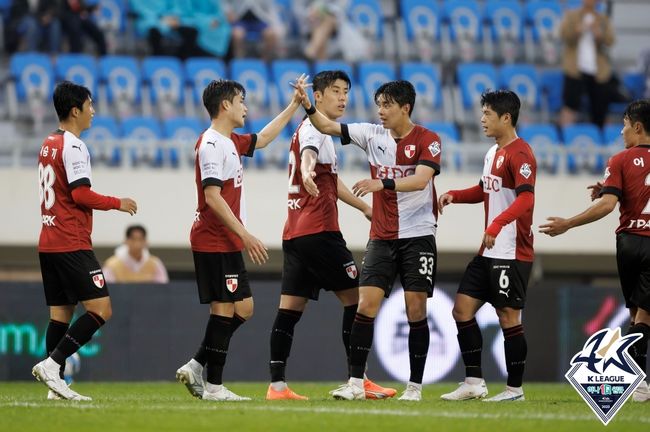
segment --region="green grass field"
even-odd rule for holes
[[[428,431],[564,431],[628,431],[645,429],[650,423],[650,403],[633,403],[629,400],[605,429],[602,424],[568,384],[525,384],[526,402],[494,404],[479,401],[443,402],[438,395],[456,388],[454,383],[425,385],[422,403],[408,403],[395,400],[373,401],[337,401],[329,398],[328,391],[336,387],[336,383],[292,383],[293,390],[310,397],[310,401],[264,401],[267,383],[226,383],[234,392],[254,398],[252,402],[211,402],[192,399],[181,384],[164,382],[128,383],[77,383],[74,387],[78,392],[94,397],[93,402],[47,401],[45,386],[35,382],[2,382],[0,386],[0,431],[72,431],[85,430],[108,431],[189,431],[210,429],[214,431],[353,431],[357,430]],[[493,395],[500,391],[504,384],[490,383],[489,389]],[[394,384],[401,391],[404,385]]]

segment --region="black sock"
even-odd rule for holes
[[[475,319],[473,317],[470,321],[456,322],[458,333],[457,337],[461,353],[465,367],[465,377],[483,378],[482,371],[482,361],[481,357],[482,353],[482,345],[483,343],[481,331]]]
[[[374,322],[375,318],[368,317],[357,312],[352,326],[350,338],[350,354],[349,373],[350,377],[362,379],[364,374],[368,355],[371,350],[374,332]]]
[[[527,353],[527,345],[522,324],[515,326],[507,329],[503,329],[506,364],[508,374],[507,385],[511,387],[521,387],[522,383]]]
[[[47,355],[50,356],[52,352],[65,335],[69,327],[69,323],[65,323],[51,319],[50,320],[46,332],[46,347]],[[62,380],[64,377],[65,362],[61,366],[59,375]]]
[[[416,322],[409,322],[410,329],[408,342],[409,346],[410,371],[410,382],[421,384],[425,367],[429,346],[430,338],[430,334],[427,318]]]
[[[650,327],[644,323],[637,323],[629,327],[628,334],[636,333],[640,333],[644,336],[635,342],[628,350],[629,353],[640,368],[645,372],[647,367],[647,357],[648,343],[650,336]]]
[[[64,366],[67,358],[71,355],[76,352],[84,345],[89,342],[94,334],[105,322],[102,317],[92,312],[88,311],[79,317],[70,327],[50,355],[51,358],[60,365]]]
[[[232,333],[232,318],[218,315],[211,314],[207,325],[206,334],[206,342],[205,347],[207,355],[207,381],[212,384],[222,384],[222,375],[228,351],[229,344]]]
[[[347,361],[349,365],[350,351],[350,338],[352,327],[358,306],[358,303],[353,305],[345,306],[344,309],[342,323],[342,339],[345,349]]]
[[[205,336],[199,348],[193,357],[194,360],[203,366],[205,366],[207,362],[207,352],[205,348],[206,340]],[[231,334],[233,334],[240,326],[246,322],[246,319],[235,313],[233,317],[231,326],[232,330]],[[206,330],[207,333],[207,327]]]
[[[302,312],[288,309],[278,309],[275,321],[271,332],[270,341],[270,356],[271,354],[270,366],[271,382],[285,381],[286,362],[290,354],[295,326],[301,318]]]

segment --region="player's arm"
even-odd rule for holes
[[[304,148],[301,152],[301,164],[300,166],[302,181],[306,191],[312,196],[316,197],[319,195],[319,191],[314,179],[316,176],[315,168],[318,155],[312,148]]]
[[[496,217],[484,232],[483,243],[487,249],[491,249],[495,245],[496,238],[504,226],[509,224],[521,216],[527,211],[533,207],[534,203],[534,196],[533,191],[529,190],[518,193],[517,197],[509,207]]]
[[[134,215],[137,211],[137,204],[132,198],[118,198],[99,194],[91,190],[90,185],[85,184],[73,188],[71,193],[74,201],[78,206],[96,210],[112,210],[114,209]]]
[[[292,99],[286,108],[265,126],[262,130],[257,133],[256,149],[266,148],[281,132],[284,129],[300,106],[302,98],[300,91],[296,89],[292,98]]]
[[[581,213],[570,218],[566,219],[558,217],[547,217],[548,223],[539,226],[539,232],[552,236],[556,236],[562,234],[572,228],[590,223],[598,220],[606,216],[614,210],[619,199],[617,195],[605,193],[600,200]]]
[[[423,190],[436,172],[434,168],[421,164],[416,167],[414,175],[397,179],[365,179],[358,182],[353,185],[352,190],[357,197],[362,197],[369,193],[379,191],[384,189],[393,190],[400,192],[407,192]]]
[[[353,194],[343,182],[339,177],[337,183],[337,193],[340,200],[363,213],[368,220],[372,220],[372,208],[363,200]]]
[[[301,103],[314,127],[320,132],[327,135],[336,136],[342,136],[342,131],[341,124],[330,119],[320,112],[315,107],[311,102],[306,92],[307,83],[303,82],[298,82],[295,86],[296,91],[300,93],[301,97]]]
[[[227,228],[237,235],[242,241],[252,261],[257,264],[263,264],[268,258],[267,249],[261,241],[249,233],[242,224],[236,217],[226,202],[221,195],[221,187],[216,185],[209,185],[204,188],[206,203],[213,212]]]
[[[482,181],[478,184],[469,188],[461,190],[451,190],[441,195],[438,200],[438,205],[441,215],[443,212],[443,208],[452,203],[468,203],[473,204],[483,202],[484,198],[483,185],[482,187]]]

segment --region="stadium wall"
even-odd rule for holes
[[[175,282],[167,285],[113,285],[109,286],[113,304],[113,318],[81,351],[81,371],[75,379],[82,381],[138,380],[172,380],[176,369],[194,353],[202,337],[208,314],[207,306],[198,304],[195,284],[191,282]],[[526,381],[560,381],[568,369],[571,356],[581,349],[587,337],[600,328],[622,326],[628,320],[617,289],[612,286],[588,287],[561,282],[534,284],[529,288],[528,303],[524,318],[529,353],[526,368]],[[0,282],[0,381],[31,379],[30,368],[45,355],[45,330],[49,321],[40,283]],[[341,341],[340,326],[342,311],[336,297],[322,292],[320,301],[309,305],[296,330],[287,376],[289,380],[342,381],[346,378],[345,356]],[[269,334],[278,305],[279,287],[277,281],[253,281],[256,314],[233,336],[224,376],[227,381],[268,381]],[[384,303],[376,322],[373,352],[369,358],[369,374],[373,379],[406,381],[408,377],[408,326],[401,289],[399,285]],[[431,340],[424,382],[456,381],[462,378],[464,370],[456,342],[456,329],[451,312],[456,283],[439,283],[428,306]],[[502,336],[494,310],[488,305],[480,310],[476,318],[483,330],[484,347],[483,351],[484,373],[489,381],[505,381],[505,369]]]
[[[95,212],[93,239],[95,246],[114,246],[120,243],[126,226],[133,223],[141,223],[148,228],[150,244],[154,247],[188,248],[189,231],[196,205],[194,172],[188,169],[126,169],[96,169],[93,173],[93,188],[100,193],[133,198],[138,202],[138,214],[133,217],[112,212]],[[537,226],[549,216],[570,216],[581,211],[590,204],[586,187],[600,179],[593,177],[540,175],[537,180],[534,225],[536,252],[551,254],[613,254],[615,246],[614,230],[617,225],[617,211],[611,214],[602,221],[576,229],[563,236],[551,238],[537,234]],[[0,200],[3,204],[0,214],[0,246],[32,246],[37,244],[41,221],[39,207],[36,169],[4,169],[0,171]],[[273,250],[281,248],[281,235],[287,211],[287,175],[282,171],[248,169],[244,178],[249,230]],[[482,206],[455,205],[447,208],[440,218],[437,237],[438,249],[442,252],[476,252],[482,237],[484,218]],[[343,204],[339,206],[341,228],[350,248],[354,250],[363,250],[368,238],[369,224],[360,213]],[[472,186],[479,181],[479,174],[444,173],[435,180],[437,192]],[[343,171],[340,176],[349,187],[369,174],[364,171]]]

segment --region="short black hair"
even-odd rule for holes
[[[212,80],[205,88],[202,95],[203,103],[211,119],[216,117],[219,113],[222,102],[226,100],[232,102],[236,95],[241,94],[245,99],[246,92],[243,86],[238,82],[230,80],[223,80]]]
[[[376,91],[374,95],[374,100],[377,104],[380,96],[383,96],[386,101],[396,103],[401,107],[407,104],[410,104],[409,112],[409,116],[411,115],[414,108],[416,93],[414,86],[410,82],[403,80],[399,80],[395,81],[392,81],[382,84]]]
[[[89,89],[83,86],[75,84],[69,81],[63,81],[56,86],[53,93],[53,102],[59,120],[62,121],[68,118],[71,110],[76,107],[83,112],[83,104],[91,97],[91,93]]]
[[[351,87],[351,81],[347,73],[341,70],[327,70],[317,73],[314,77],[312,83],[314,92],[318,91],[323,92],[327,88],[334,84],[336,80],[340,80],[345,81],[348,85],[348,91]]]
[[[511,117],[511,123],[514,128],[517,124],[521,102],[517,94],[509,90],[498,90],[494,91],[486,90],[481,96],[480,103],[482,107],[489,106],[500,117],[507,113],[509,113]]]
[[[626,108],[624,112],[624,118],[627,117],[631,124],[639,121],[642,125],[646,134],[650,134],[650,99],[642,99],[631,102]]]
[[[144,238],[146,239],[147,233],[146,229],[141,225],[131,225],[127,227],[126,232],[126,238],[130,238],[132,234],[132,233],[137,231],[141,232]]]

